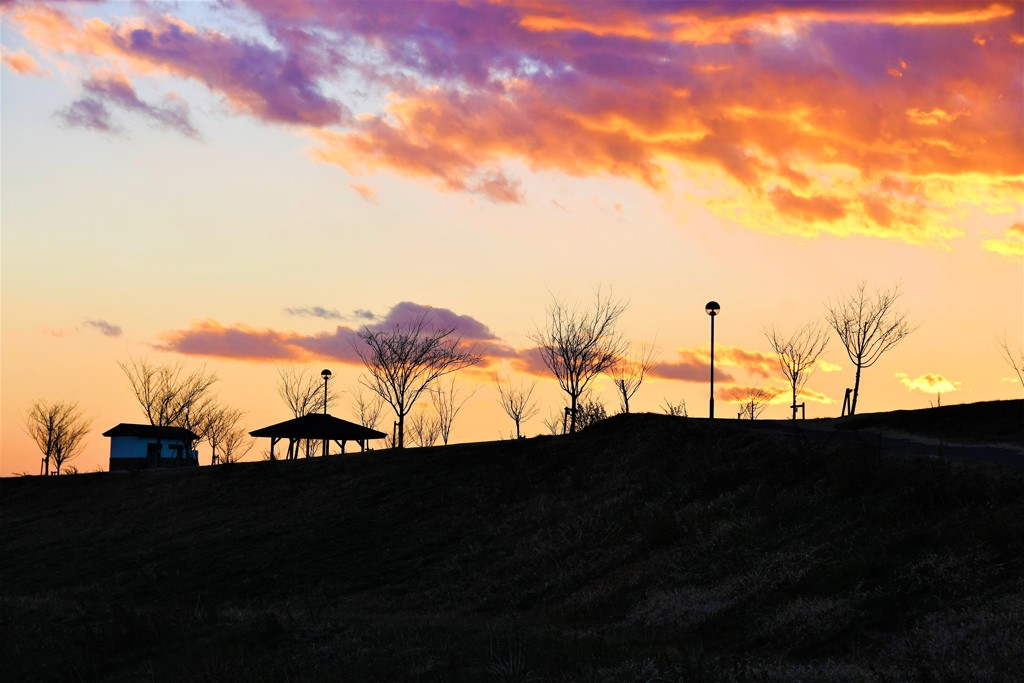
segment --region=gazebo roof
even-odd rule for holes
[[[268,437],[274,439],[305,439],[343,441],[358,441],[368,439],[386,438],[387,434],[326,414],[312,413],[250,432],[251,437]]]

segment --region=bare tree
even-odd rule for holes
[[[219,462],[232,462],[226,459],[228,440],[238,432],[245,434],[244,429],[238,424],[244,415],[243,411],[225,406],[220,406],[211,412],[206,426],[204,435],[211,447],[211,464],[215,465]],[[218,446],[223,449],[222,453],[218,454]],[[237,441],[231,445],[239,446]]]
[[[875,290],[873,294],[868,292],[866,283],[861,282],[854,291],[842,298],[826,305],[826,319],[839,337],[856,369],[855,380],[850,408],[851,415],[856,412],[862,370],[873,365],[887,351],[901,341],[915,329],[908,324],[905,312],[897,311],[896,304],[902,293],[898,285],[889,290]]]
[[[628,347],[616,329],[616,325],[627,304],[614,301],[610,295],[605,296],[600,289],[596,291],[594,304],[585,310],[577,306],[570,307],[555,297],[547,312],[547,324],[543,330],[537,329],[529,338],[537,344],[543,363],[554,375],[563,391],[569,396],[570,410],[570,433],[576,430],[577,410],[580,397],[593,379],[611,368]]]
[[[797,418],[797,398],[816,368],[818,360],[828,345],[828,335],[818,324],[808,323],[787,338],[782,336],[773,325],[762,330],[777,356],[780,367],[790,385],[792,393],[792,420]]]
[[[404,324],[398,323],[390,327],[372,330],[364,326],[359,336],[363,344],[355,347],[369,374],[360,378],[361,384],[378,395],[394,410],[398,423],[397,448],[404,448],[405,419],[425,390],[439,378],[478,363],[483,358],[473,346],[464,346],[454,327],[430,328],[428,317],[424,315]]]
[[[382,417],[385,405],[384,401],[378,396],[367,397],[360,388],[357,392],[350,392],[349,405],[358,423],[366,428],[377,430]],[[363,448],[365,449],[368,441],[364,439]]]
[[[25,418],[25,430],[33,440],[44,456],[43,468],[44,474],[49,474],[52,462],[55,474],[60,474],[62,466],[79,455],[84,445],[84,438],[91,428],[91,420],[86,419],[76,402],[58,402],[50,403],[38,399],[31,406]]]
[[[238,461],[246,455],[252,448],[255,442],[248,434],[244,427],[237,425],[225,433],[222,442],[222,451],[219,457],[219,461],[223,463],[233,463]]]
[[[187,371],[182,364],[154,365],[145,360],[131,359],[127,362],[119,363],[129,382],[138,402],[150,424],[157,426],[175,426],[189,429],[201,425],[215,405],[215,400],[211,393],[211,387],[219,380],[214,373],[207,373],[205,368]]]
[[[1022,348],[1015,354],[1011,349],[1005,333],[1004,334],[1002,341],[998,343],[1001,357],[1008,363],[1015,373],[1019,382],[1024,390],[1024,348]]]
[[[554,412],[549,412],[547,417],[542,419],[542,423],[550,435],[556,435],[565,431],[565,422],[564,411]]]
[[[434,445],[441,433],[441,428],[439,419],[435,416],[428,416],[425,409],[421,409],[412,413],[409,419],[410,427],[410,438],[416,446],[422,447]]]
[[[495,375],[495,380],[499,392],[501,405],[506,414],[514,421],[516,428],[516,439],[522,438],[521,431],[521,424],[535,416],[539,411],[539,407],[531,403],[531,398],[538,382],[534,381],[527,387],[522,380],[518,387],[514,387],[509,379],[504,385]]]
[[[312,413],[323,412],[325,396],[323,378],[310,366],[292,365],[287,367],[278,367],[278,393],[296,418]],[[338,396],[334,389],[329,387],[326,398],[328,407],[337,401]]]
[[[191,431],[197,435],[200,441],[207,438],[207,431],[212,415],[217,408],[216,398],[212,395],[212,386],[219,380],[214,373],[207,373],[205,367],[189,371],[180,363],[161,365],[154,365],[145,360],[131,359],[127,362],[119,363],[143,412],[151,425],[180,427]],[[185,451],[191,452],[195,444],[187,444]]]
[[[585,396],[581,398],[578,408],[577,427],[580,430],[584,429],[605,419],[608,417],[605,407],[601,402],[588,396]]]
[[[747,419],[754,420],[759,416],[775,397],[782,393],[782,389],[765,389],[758,387],[732,387],[729,396],[730,401],[739,405],[740,409],[739,414],[740,419]]]
[[[476,392],[474,389],[469,395],[459,399],[454,374],[447,388],[439,385],[430,390],[431,400],[437,415],[441,438],[444,445],[449,443],[450,432],[455,418],[465,404]]]
[[[619,358],[608,372],[617,390],[621,409],[623,413],[629,413],[629,401],[636,392],[654,365],[654,358],[655,348],[653,344],[644,343],[625,356]]]
[[[295,418],[325,411],[325,398],[328,406],[336,402],[338,396],[334,389],[329,387],[325,396],[324,382],[320,374],[312,366],[295,364],[287,367],[277,366],[279,378],[277,387],[279,395],[291,411]],[[286,458],[291,459],[297,457],[300,451],[307,457],[314,457],[323,444],[322,440],[307,439],[303,440],[290,441]]]
[[[685,399],[681,399],[679,403],[672,403],[669,399],[665,398],[660,406],[663,411],[668,415],[680,417],[688,417]]]

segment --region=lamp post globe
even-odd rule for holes
[[[711,320],[711,343],[710,366],[710,388],[709,411],[709,419],[714,419],[714,326],[715,318],[718,314],[721,308],[718,302],[712,300],[707,303],[705,309]]]
[[[332,377],[332,373],[329,369],[325,369],[321,372],[321,376],[324,381],[324,414],[327,415],[328,393],[328,380]]]

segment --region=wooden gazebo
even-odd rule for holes
[[[368,439],[386,438],[387,434],[326,414],[312,413],[250,432],[250,436],[257,438],[271,438],[270,457],[275,460],[274,451],[277,442],[288,439],[287,459],[296,459],[298,452],[297,444],[305,440],[326,442],[332,441],[340,446],[344,454],[346,441],[356,441],[364,451]]]

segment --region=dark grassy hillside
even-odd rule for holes
[[[1007,400],[965,404],[951,405],[919,410],[903,410],[880,413],[859,414],[833,421],[842,428],[849,429],[877,428],[894,430],[905,433],[968,442],[1024,444],[1024,400]]]
[[[0,666],[17,680],[404,680],[429,681],[522,680],[1019,680],[1024,672],[1024,474],[996,468],[901,457],[749,431],[736,422],[706,423],[652,414],[615,417],[578,435],[295,462],[255,463],[183,471],[2,480],[0,502]]]

